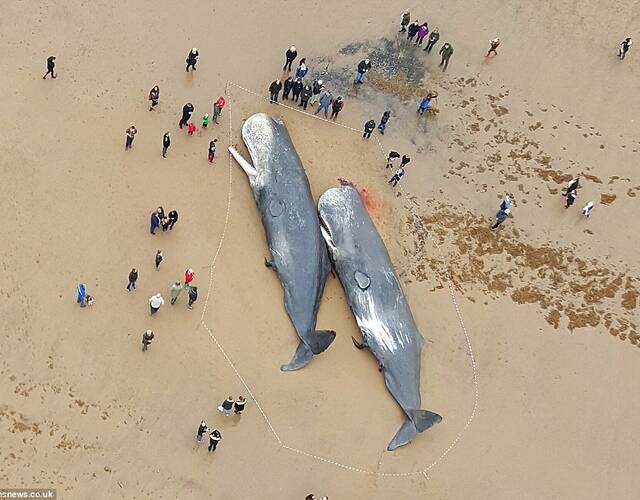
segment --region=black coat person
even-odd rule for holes
[[[307,109],[308,103],[312,95],[312,90],[311,86],[308,85],[303,88],[301,95],[301,103],[298,105],[301,106],[305,110]]]
[[[179,127],[182,128],[184,127],[182,126],[187,124],[194,110],[194,106],[190,103],[186,103],[183,108],[182,113],[182,117],[179,123]]]
[[[186,60],[187,65],[186,66],[186,70],[188,73],[190,66],[195,72],[196,68],[196,64],[198,60],[199,54],[198,50],[196,48],[192,48],[187,57]]]
[[[292,64],[295,59],[296,59],[297,55],[297,51],[295,46],[291,46],[286,52],[285,55],[286,59],[285,64],[283,67],[283,71],[287,70],[291,71]]]
[[[290,94],[292,90],[294,82],[292,77],[288,77],[284,82],[283,99],[289,100],[288,99]]]
[[[175,210],[173,210],[168,213],[168,222],[169,220],[168,229],[172,230],[173,227],[178,220],[178,212]]]
[[[292,87],[292,92],[293,96],[292,98],[294,102],[298,102],[301,93],[303,89],[303,86],[302,79],[298,78],[293,82]]]
[[[55,67],[55,61],[56,57],[55,56],[51,56],[47,58],[47,71],[43,77],[45,80],[47,75],[51,74],[52,78],[56,78],[54,71]]]

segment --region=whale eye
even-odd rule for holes
[[[365,274],[359,271],[356,271],[354,275],[354,276],[359,288],[362,290],[365,290],[369,288],[371,281],[369,277]]]
[[[277,199],[272,199],[269,205],[269,210],[270,214],[274,217],[279,217],[284,211],[285,207],[283,202]]]

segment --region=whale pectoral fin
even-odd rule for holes
[[[294,371],[302,368],[308,364],[312,359],[314,355],[310,348],[302,341],[299,344],[293,357],[289,364],[285,365],[281,365],[281,371]]]
[[[242,156],[233,146],[229,146],[228,150],[250,179],[251,180],[258,176],[258,172],[253,165]]]
[[[335,339],[336,335],[335,331],[329,330],[317,330],[306,338],[310,348],[314,354],[319,354],[325,351],[333,341]]]
[[[440,415],[427,410],[418,409],[405,411],[409,417],[403,424],[387,447],[387,451],[392,451],[411,442],[418,432],[422,432],[427,429],[440,422],[442,418]]]

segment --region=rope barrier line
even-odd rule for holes
[[[427,472],[443,460],[459,441],[472,422],[477,412],[479,401],[479,394],[476,362],[469,335],[467,330],[457,301],[455,297],[452,281],[447,267],[443,271],[459,322],[464,334],[473,369],[474,399],[474,405],[471,414],[463,428],[451,443],[436,460],[421,470],[401,473],[393,473],[374,471],[348,465],[326,458],[286,445],[278,434],[261,405],[216,337],[204,320],[208,305],[213,289],[213,281],[216,262],[220,254],[227,232],[230,217],[233,161],[229,155],[229,179],[225,220],[219,243],[211,262],[210,267],[209,286],[200,321],[203,326],[255,404],[272,434],[281,448],[349,471],[382,477],[406,477],[416,475],[423,475],[426,479],[430,480]],[[267,101],[266,97],[229,81],[226,86],[225,91],[229,101],[229,145],[231,145],[233,136],[231,101],[231,86]],[[438,244],[424,225],[416,212],[411,200],[405,191],[399,186],[400,192],[408,203],[408,208],[430,240],[433,244],[441,260],[445,262]],[[320,117],[281,103],[274,104],[302,114],[343,128],[354,132],[361,133],[358,129]],[[374,137],[384,156],[384,149],[378,137]]]

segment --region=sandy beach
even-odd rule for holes
[[[3,341],[0,345],[0,488],[56,488],[58,498],[303,499],[310,493],[332,499],[636,499],[640,492],[638,440],[632,425],[640,407],[635,381],[640,377],[640,273],[638,224],[640,140],[640,48],[636,42],[623,62],[615,55],[624,36],[640,37],[640,10],[635,2],[558,1],[519,5],[489,0],[473,4],[456,0],[409,5],[394,1],[237,3],[27,1],[7,0],[0,15],[0,84],[5,133],[0,136],[0,213],[5,214],[0,292]],[[395,452],[385,450],[404,418],[385,386],[375,358],[351,344],[360,334],[337,278],[329,277],[320,307],[317,328],[336,330],[336,341],[302,370],[284,374],[279,367],[290,360],[299,341],[283,307],[282,285],[264,263],[269,250],[247,177],[226,152],[231,144],[245,152],[240,133],[243,121],[258,111],[283,119],[305,167],[315,199],[342,180],[356,184],[389,251],[424,342],[421,381],[423,408],[442,414],[444,420]],[[309,81],[324,68],[326,86],[346,100],[336,124],[267,101],[269,83],[283,76],[284,51],[293,43],[310,64]],[[398,34],[400,15],[409,6],[412,18],[439,28],[440,40],[430,55]],[[190,136],[177,127],[183,104],[192,101],[197,126],[220,94],[228,99],[219,124]],[[200,296],[190,311],[184,291],[175,305],[169,305],[169,287],[193,267]],[[384,157],[391,149],[412,157],[399,189],[390,188]],[[160,205],[181,215],[173,231],[149,235],[149,214]],[[201,418],[224,435],[215,455],[193,439]],[[249,399],[243,416],[225,418],[215,409],[229,394]],[[362,140],[363,123],[392,111],[386,134]],[[437,115],[417,116],[416,106],[429,89],[438,91]],[[503,195],[513,198],[511,215],[498,231],[489,230]],[[582,178],[575,205],[566,210],[561,188],[577,174]],[[373,64],[363,85],[353,86],[356,63],[368,56]],[[95,299],[93,307],[79,308],[74,294],[80,281]],[[437,66],[443,41],[455,49],[446,73]],[[148,297],[160,291],[167,302],[154,317],[149,315]],[[201,53],[196,72],[185,72],[184,60],[192,46]],[[147,353],[140,352],[141,334],[150,327],[157,338]],[[153,85],[160,86],[160,104],[150,113],[146,96]],[[133,124],[139,129],[132,150],[124,151],[125,130]],[[49,55],[56,55],[57,79],[42,79]],[[125,290],[132,266],[140,272],[136,291]],[[495,35],[502,39],[497,56],[483,57]],[[161,158],[162,134],[173,136],[167,159]],[[217,158],[207,162],[208,143],[218,138]],[[579,213],[588,200],[595,203],[589,220]],[[159,270],[153,265],[157,249],[165,255]]]

